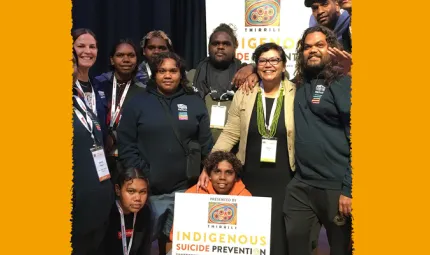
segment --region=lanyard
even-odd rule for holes
[[[81,108],[84,112],[85,114],[85,118],[84,115],[75,107],[73,107],[76,114],[78,118],[84,126],[90,133],[91,134],[91,138],[94,140],[94,144],[96,144],[96,141],[93,132],[93,122],[91,118],[88,113],[87,108],[84,103],[78,96],[74,96],[77,102]]]
[[[147,71],[149,79],[151,79],[151,75],[152,73],[150,68],[148,64],[149,63],[145,63],[145,67]]]
[[[276,96],[274,100],[274,104],[272,106],[268,125],[266,122],[266,99],[263,87],[262,82],[260,82],[261,92],[262,98],[263,114],[265,126],[267,130],[270,130],[270,128],[272,124],[275,111],[277,107],[276,107],[275,103],[277,103],[277,100],[283,87],[283,83],[281,83]]]
[[[127,248],[126,236],[125,223],[123,210],[119,204],[118,200],[116,200],[116,205],[120,214],[121,224],[121,233],[122,241],[123,253],[124,255],[128,255],[130,252],[131,247],[133,239],[134,233],[134,229],[136,218],[137,213],[134,213],[133,224],[133,230],[129,243],[128,247]]]
[[[96,105],[96,99],[94,90],[91,86],[91,94],[92,92],[91,100],[91,104],[88,102],[84,92],[78,80],[76,80],[75,84],[77,89],[78,89],[79,94],[81,94],[82,95],[85,102],[91,109],[93,113],[97,116]]]
[[[131,82],[130,80],[126,85],[126,87],[124,90],[122,95],[118,106],[116,106],[116,102],[117,84],[117,80],[114,74],[113,81],[113,88],[111,104],[111,114],[110,127],[112,128],[114,125],[118,116],[124,101],[127,93],[129,89]]]

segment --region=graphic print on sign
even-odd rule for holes
[[[220,224],[237,225],[237,203],[225,203],[209,202],[208,219],[208,223],[211,224]]]
[[[266,26],[280,26],[280,0],[246,0],[245,5],[245,27]]]

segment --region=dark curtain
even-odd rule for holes
[[[172,15],[171,19],[172,23],[172,29],[171,33],[174,46],[176,52],[185,58],[188,69],[195,68],[200,61],[207,56],[206,31],[206,21],[205,0],[171,0],[171,11]]]
[[[198,61],[206,56],[206,39],[205,0],[73,0],[72,16],[73,18],[73,29],[78,28],[89,28],[96,34],[98,43],[98,55],[96,64],[91,70],[90,75],[94,76],[109,70],[109,54],[114,44],[121,38],[129,38],[133,40],[140,50],[140,41],[145,34],[153,30],[162,30],[168,34],[172,40],[174,50],[185,59],[189,69],[194,68]]]

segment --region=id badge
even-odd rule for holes
[[[275,138],[263,138],[262,140],[261,153],[261,157],[260,161],[262,162],[275,163],[276,161],[277,143],[277,139]]]
[[[106,160],[106,159],[104,151],[102,147],[95,147],[90,150],[92,153],[94,161],[100,182],[101,182],[111,178],[110,174]]]
[[[223,129],[225,125],[226,115],[227,106],[216,105],[212,105],[211,111],[210,122],[210,127],[213,128]]]

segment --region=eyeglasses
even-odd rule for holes
[[[283,61],[279,58],[271,58],[269,59],[258,59],[258,64],[262,66],[266,65],[267,61],[268,62],[272,65],[276,65],[280,63],[279,62]]]

